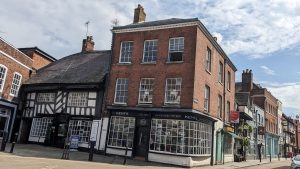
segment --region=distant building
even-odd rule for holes
[[[8,142],[12,138],[12,134],[18,131],[18,123],[20,119],[17,115],[18,109],[17,111],[17,106],[19,102],[19,91],[22,84],[24,82],[30,77],[33,72],[34,66],[35,64],[39,64],[40,66],[44,66],[50,63],[55,60],[54,58],[49,55],[44,53],[53,59],[46,63],[37,63],[37,59],[38,60],[46,59],[44,55],[37,56],[33,59],[22,52],[12,45],[6,41],[0,37],[0,143],[1,145],[1,140],[5,139],[4,133]],[[15,122],[16,126],[17,127],[13,127]]]
[[[292,118],[287,116],[288,115],[283,114],[282,117],[282,124],[283,132],[284,148],[284,156],[290,157],[292,153],[296,152],[296,126],[293,119]]]
[[[143,7],[139,5],[135,10],[133,23],[125,26],[118,26],[113,28],[112,60],[107,92],[106,105],[109,122],[106,150],[107,154],[125,155],[126,146],[128,150],[128,156],[141,158],[150,161],[173,164],[188,167],[209,164],[221,164],[228,161],[233,161],[233,153],[234,135],[232,130],[224,131],[224,127],[231,127],[229,117],[230,111],[234,110],[235,76],[236,68],[214,38],[197,18],[185,19],[174,18],[147,22],[145,19],[146,15]]]
[[[101,137],[98,133],[102,130],[108,130],[101,127],[103,126],[107,127],[108,121],[104,121],[101,117],[105,86],[106,77],[108,73],[111,55],[111,51],[100,51],[94,50],[94,43],[92,37],[88,35],[87,39],[83,39],[82,51],[60,59],[44,68],[38,70],[29,80],[24,83],[23,88],[24,95],[22,107],[22,121],[20,131],[20,142],[40,143],[51,146],[64,147],[65,141],[69,139],[71,135],[75,135],[79,137],[79,148],[88,148],[89,146],[92,123],[96,124],[96,150],[104,150],[106,137]]]

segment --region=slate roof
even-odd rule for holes
[[[235,99],[238,105],[241,106],[247,106],[249,104],[250,94],[251,93],[245,92],[241,92],[239,93],[235,93]]]
[[[172,24],[184,23],[188,22],[192,22],[199,21],[198,18],[180,19],[182,18],[170,18],[172,19],[159,20],[146,22],[134,23],[127,25],[123,26],[119,26],[113,27],[113,30],[125,29],[132,28],[146,27],[153,26],[167,25]]]
[[[78,84],[99,83],[103,81],[105,76],[109,72],[109,68],[111,53],[110,49],[105,51],[95,51],[82,53],[78,53],[70,55],[48,65],[38,70],[36,74],[32,75],[30,79],[25,82],[25,84]]]

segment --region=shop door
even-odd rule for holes
[[[136,140],[135,155],[138,156],[145,157],[147,153],[148,147],[149,134],[148,130],[150,130],[146,127],[138,127],[136,136]]]
[[[64,146],[65,140],[67,136],[68,128],[68,117],[63,115],[59,115],[54,118],[51,128],[51,145],[56,147],[63,148]]]
[[[146,157],[148,151],[149,145],[149,133],[150,135],[149,128],[149,123],[150,123],[148,119],[138,119],[137,122],[137,127],[136,129],[135,140],[134,155],[137,156],[142,157]]]

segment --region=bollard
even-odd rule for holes
[[[278,161],[280,161],[280,153],[278,153]]]
[[[90,142],[91,144],[89,156],[89,161],[93,161],[93,155],[94,151],[95,141],[92,141]]]
[[[123,164],[124,166],[126,164],[127,160],[128,147],[126,146],[124,159]]]
[[[13,153],[14,148],[17,141],[18,135],[18,133],[15,133],[14,141],[12,143],[11,150],[10,148],[10,153]]]
[[[272,158],[270,153],[270,161],[271,163],[271,158]]]

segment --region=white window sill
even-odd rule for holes
[[[129,62],[122,62],[120,63],[120,62],[116,64],[118,65],[131,65],[133,63]]]
[[[166,64],[179,64],[184,63],[184,61],[167,61]]]

